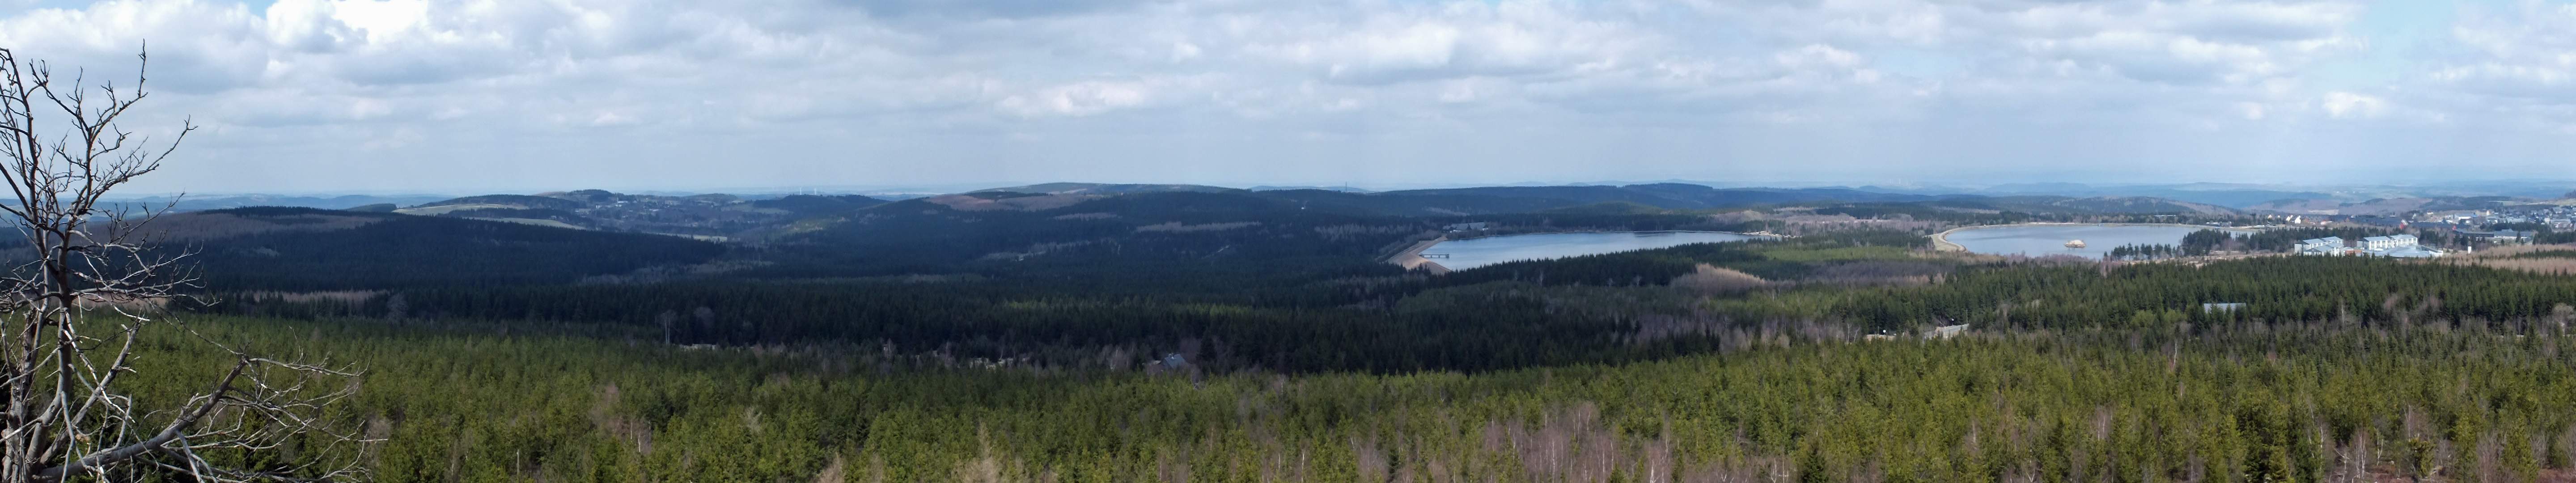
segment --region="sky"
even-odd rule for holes
[[[359,0],[0,0],[0,46],[64,69],[130,77],[148,41],[151,96],[125,127],[163,136],[185,118],[202,126],[161,171],[129,188],[152,193],[523,192],[576,189],[695,190],[912,186],[1065,181],[1266,185],[1393,185],[1680,180],[1726,183],[1966,184],[2035,181],[2101,182],[2408,183],[2460,180],[2576,179],[2576,4],[2564,1],[1738,0],[1593,1],[1249,0],[477,0],[473,1]]]

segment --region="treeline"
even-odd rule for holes
[[[2432,264],[2364,257],[2269,257],[2192,266],[2176,264],[2033,264],[1967,267],[1930,286],[1811,289],[1710,302],[1713,308],[1740,319],[1835,320],[1888,330],[1913,328],[1945,319],[1993,327],[2040,328],[2126,327],[2164,329],[2188,322],[2204,328],[2252,323],[2336,322],[2350,324],[2507,325],[2521,331],[2561,324],[2572,316],[2566,304],[2576,300],[2576,279],[2472,266]]]
[[[2169,258],[2182,255],[2183,251],[2180,247],[2168,244],[2133,244],[2115,247],[2107,253],[2110,257],[2124,260]]]
[[[1334,375],[1204,374],[1021,369],[891,370],[834,350],[696,350],[569,337],[391,327],[380,323],[197,319],[188,328],[147,332],[144,344],[166,348],[131,377],[145,401],[177,397],[201,386],[229,355],[192,340],[211,336],[258,353],[297,353],[365,368],[368,381],[357,397],[328,416],[353,432],[378,439],[363,459],[382,481],[1595,481],[2315,481],[2370,480],[2521,481],[2565,476],[2576,460],[2576,356],[2567,337],[2504,337],[2483,330],[2351,329],[2312,325],[2251,326],[2187,334],[2162,330],[1971,335],[1957,340],[1794,345],[1625,365],[1581,365],[1473,374]]]
[[[1736,347],[1776,335],[1825,340],[1955,323],[2017,328],[2230,326],[2257,323],[2336,321],[2354,324],[2504,324],[2519,332],[2568,318],[2560,304],[2576,300],[2576,280],[2487,268],[2339,257],[2276,257],[2194,266],[2073,264],[1962,265],[1962,258],[1926,256],[1921,237],[1894,231],[1854,231],[1776,241],[1727,243],[1488,266],[1439,276],[1403,273],[1392,266],[1338,258],[1138,262],[1115,267],[1031,263],[985,274],[868,277],[781,281],[719,277],[647,284],[426,286],[332,298],[260,292],[222,292],[205,312],[278,317],[483,320],[528,327],[593,324],[640,330],[653,342],[726,346],[851,345],[962,359],[1026,359],[1050,365],[1135,364],[1174,351],[1212,368],[1293,371],[1490,370],[1573,363],[1640,360]],[[1756,277],[1719,292],[1669,285],[1704,265]]]
[[[1135,365],[1173,351],[1212,368],[1294,371],[1483,370],[1657,357],[1693,349],[1633,345],[1634,321],[1616,314],[1584,315],[1565,309],[1561,292],[1534,286],[1481,288],[1437,302],[1410,299],[1407,309],[1225,303],[1219,298],[1092,297],[1024,291],[1012,285],[877,282],[820,284],[740,283],[512,287],[403,290],[351,300],[288,300],[245,293],[200,311],[312,318],[361,316],[378,320],[479,320],[540,332],[592,324],[618,328],[603,333],[655,344],[741,346],[851,346],[954,359],[1021,359],[1054,366]],[[1675,297],[1655,304],[1677,313],[1689,303]]]
[[[521,326],[600,324],[644,331],[653,342],[731,346],[833,344],[885,347],[908,354],[934,353],[956,358],[1027,358],[1055,365],[1139,362],[1186,346],[1204,348],[1188,356],[1211,367],[1306,371],[1486,370],[1567,363],[1635,360],[1725,347],[1715,332],[1639,336],[1694,313],[1694,297],[1664,286],[1701,264],[1719,264],[1783,281],[1823,277],[1839,281],[1924,276],[1948,270],[1943,265],[1906,261],[1875,268],[1857,264],[1909,259],[1924,239],[1899,232],[1853,232],[1772,242],[1709,244],[1542,262],[1504,264],[1437,277],[1404,273],[1392,265],[1325,260],[1136,263],[1109,270],[1019,268],[996,276],[907,276],[790,281],[721,278],[646,284],[432,286],[329,296],[252,291],[216,293],[210,305],[187,307],[201,312],[272,317],[483,320]]]

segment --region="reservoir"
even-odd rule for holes
[[[1948,233],[1944,239],[1969,251],[1982,254],[2039,256],[2068,255],[2089,258],[2100,258],[2115,248],[2126,245],[2178,245],[2187,234],[2214,227],[2183,225],[2015,225],[1961,230]],[[2071,240],[2081,240],[2086,245],[2077,249],[2065,246]],[[2251,233],[2252,230],[2216,228],[2235,234]]]
[[[1763,238],[1759,236],[1721,232],[1667,231],[1663,232],[1597,232],[1508,235],[1439,242],[1422,252],[1427,259],[1451,270],[1464,270],[1505,262],[1550,259],[1619,252],[1665,248],[1690,244],[1727,242]]]

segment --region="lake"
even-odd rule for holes
[[[2042,256],[2062,254],[2088,258],[2100,258],[2118,246],[2148,244],[2177,245],[2188,234],[2212,227],[2167,225],[2107,226],[2103,225],[2024,225],[1960,230],[1946,236],[1947,240],[1971,252],[1984,254]],[[2063,244],[2070,240],[2083,240],[2088,245],[2084,248],[2067,248]],[[2251,233],[2250,230],[2224,229],[2233,233]]]
[[[1656,249],[1690,244],[1738,241],[1765,237],[1723,232],[1587,232],[1508,235],[1439,242],[1423,252],[1427,259],[1451,270],[1462,270],[1511,261],[1540,260],[1629,251]],[[1448,258],[1437,258],[1441,254],[1447,254]]]

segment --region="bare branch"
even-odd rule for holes
[[[191,263],[196,252],[155,247],[148,226],[176,203],[155,208],[102,203],[108,192],[158,170],[198,126],[185,120],[167,141],[123,129],[119,121],[146,98],[148,53],[140,53],[133,87],[88,83],[83,72],[59,86],[44,62],[22,60],[15,51],[0,47],[0,163],[0,185],[7,185],[12,203],[0,203],[0,215],[26,240],[22,257],[0,267],[0,319],[15,325],[0,325],[0,481],[92,479],[124,482],[154,473],[182,473],[200,481],[302,481],[364,478],[364,470],[339,450],[250,469],[227,468],[222,462],[243,460],[247,453],[275,451],[290,441],[319,441],[333,448],[370,443],[332,428],[324,412],[356,391],[355,371],[253,356],[179,325],[203,342],[233,355],[234,368],[176,408],[146,409],[115,387],[133,368],[140,332],[162,319],[161,304],[192,298],[202,287]],[[326,380],[349,381],[334,388]]]

